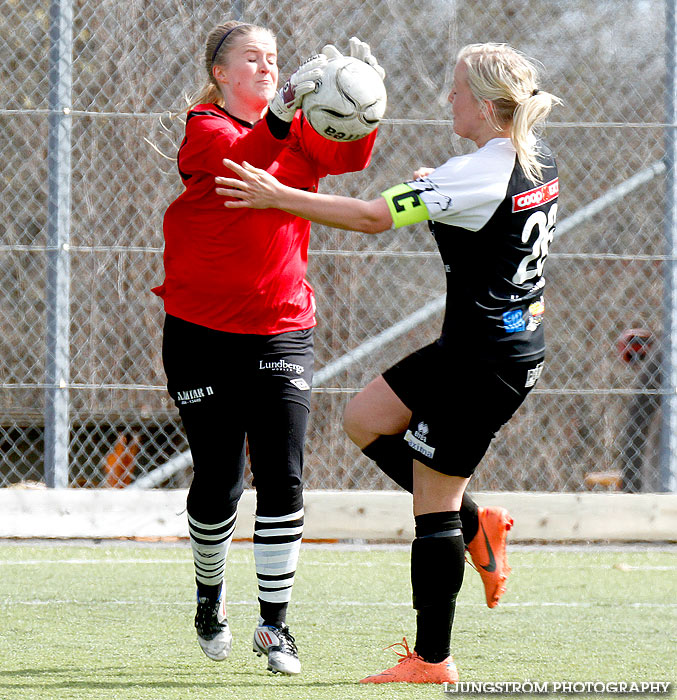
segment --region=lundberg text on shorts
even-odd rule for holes
[[[596,681],[500,681],[496,682],[470,682],[444,683],[444,692],[448,694],[507,694],[546,695],[555,693],[576,695],[581,694],[652,694],[661,695],[670,694],[672,687],[672,682],[646,681],[639,682],[619,681],[608,682]]]

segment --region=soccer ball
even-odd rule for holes
[[[386,109],[386,91],[383,81],[376,70],[363,61],[353,57],[343,56],[329,60],[316,90],[304,96],[302,105],[303,113],[314,130],[327,139],[334,141],[352,141],[365,137],[377,127]]]

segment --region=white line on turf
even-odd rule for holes
[[[601,605],[595,602],[577,601],[559,602],[537,601],[522,601],[524,602],[501,603],[501,608],[546,607],[579,608],[613,607],[642,609],[647,608],[677,608],[677,603],[652,603],[644,602],[608,604]],[[102,605],[123,606],[148,605],[147,600],[87,600],[64,599],[30,600],[10,600],[0,600],[0,606],[7,605],[41,606],[52,605],[70,605],[97,606]],[[293,606],[324,606],[349,607],[411,607],[411,602],[373,601],[374,602],[343,600],[321,601],[310,601],[296,600]],[[154,606],[185,607],[192,607],[196,604],[192,601],[158,602],[154,602]],[[258,601],[228,601],[227,606],[258,606]],[[464,603],[464,607],[485,607],[485,603]]]
[[[0,560],[0,566],[33,566],[66,564],[71,565],[118,565],[122,564],[139,565],[144,564],[148,565],[163,564],[192,565],[192,560],[188,559],[120,559],[50,559]],[[561,565],[553,562],[552,567],[559,570],[564,569],[615,569],[625,571],[677,571],[677,566],[657,565],[634,565],[623,562],[618,562],[614,564],[571,564]],[[308,566],[337,567],[348,567],[352,568],[361,567],[382,567],[382,562],[363,562],[357,561],[349,562],[311,561],[302,558],[299,567]],[[521,570],[534,569],[543,570],[548,564],[515,564],[511,562],[514,572]],[[228,565],[251,565],[251,559],[229,558]],[[388,566],[405,567],[410,567],[409,561],[404,562],[390,562]]]

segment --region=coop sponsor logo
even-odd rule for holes
[[[558,178],[540,186],[513,196],[512,199],[512,212],[515,213],[537,207],[547,203],[554,199],[558,196],[559,188]]]
[[[304,374],[305,368],[300,364],[290,363],[283,359],[276,361],[259,361],[259,370],[270,370],[288,372],[294,372],[299,375]]]
[[[209,396],[214,394],[213,388],[209,386],[177,392],[177,403],[181,405],[196,403],[200,402],[205,396]]]

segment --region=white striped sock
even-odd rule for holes
[[[259,590],[259,598],[263,601],[271,603],[286,603],[290,601],[302,538],[304,510],[300,508],[297,512],[281,516],[256,516],[254,536],[254,554]]]
[[[199,583],[211,586],[219,585],[223,581],[227,556],[235,528],[236,512],[228,520],[214,524],[207,524],[201,523],[188,515],[189,533],[195,566],[196,578]]]

